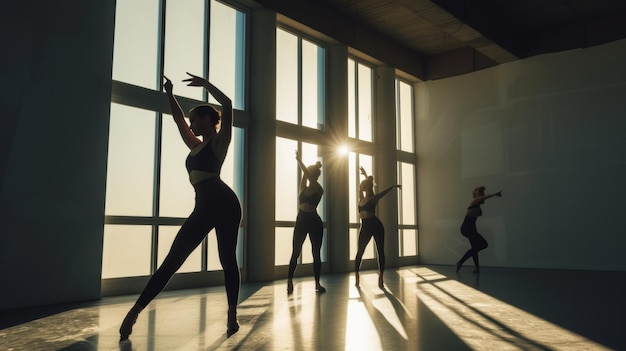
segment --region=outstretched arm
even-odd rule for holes
[[[201,142],[193,133],[185,120],[183,111],[173,93],[173,85],[171,81],[165,76],[162,77],[165,79],[164,88],[167,94],[171,111],[173,118],[177,125],[180,134],[183,140],[187,146],[191,149]]]
[[[500,197],[502,196],[502,190],[495,193],[477,197],[473,199],[471,203],[470,202],[470,206],[473,205],[482,203],[485,200],[491,198],[495,196]]]
[[[387,194],[392,190],[397,187],[399,189],[401,189],[401,185],[397,184],[399,185],[394,185],[387,188],[383,190],[375,195],[376,199],[380,199],[381,198]]]
[[[202,86],[215,98],[222,107],[221,114],[221,123],[219,132],[217,137],[212,140],[212,145],[223,151],[224,156],[225,155],[232,137],[233,117],[232,100],[206,79],[186,72],[191,77],[182,81],[188,82],[188,86]]]

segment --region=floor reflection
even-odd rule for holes
[[[175,350],[205,351],[216,350],[485,350],[593,350],[626,349],[621,330],[624,308],[625,274],[551,272],[544,274],[529,270],[484,269],[479,282],[474,275],[456,276],[453,266],[411,266],[386,272],[386,289],[378,289],[376,271],[361,272],[361,288],[355,288],[352,274],[324,275],[322,281],[329,291],[324,294],[316,293],[313,279],[309,277],[296,278],[294,294],[287,295],[285,280],[267,283],[243,284],[239,311],[240,331],[229,338],[226,334],[227,307],[223,287],[164,292],[140,315],[129,341],[120,343],[118,330],[123,317],[137,296],[107,298],[96,302],[25,310],[0,312],[0,350],[20,351]],[[604,319],[594,318],[598,313],[606,315]]]

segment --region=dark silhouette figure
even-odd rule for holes
[[[293,277],[297,264],[297,260],[301,253],[303,244],[308,233],[312,246],[313,262],[316,291],[322,293],[327,290],[320,284],[321,262],[321,250],[323,235],[323,224],[321,219],[316,210],[324,191],[318,181],[321,171],[322,164],[318,162],[314,165],[306,167],[301,160],[299,153],[296,150],[296,159],[303,174],[300,185],[299,204],[299,209],[294,229],[292,248],[292,253],[289,266],[287,288],[287,294],[293,293]]]
[[[378,255],[379,276],[378,283],[379,288],[384,289],[383,276],[386,261],[384,250],[384,227],[382,223],[376,216],[375,212],[376,206],[379,200],[394,188],[401,189],[401,185],[393,185],[376,194],[373,190],[374,180],[373,176],[368,176],[363,167],[360,167],[361,173],[367,178],[360,183],[359,196],[360,200],[358,204],[359,215],[361,219],[361,226],[358,239],[358,247],[355,262],[355,286],[359,287],[360,283],[359,271],[365,249],[373,235],[376,246]]]
[[[463,236],[467,237],[470,242],[471,247],[456,264],[456,272],[458,272],[465,261],[472,256],[475,267],[474,272],[479,274],[480,270],[478,252],[488,247],[487,241],[477,232],[476,223],[478,217],[482,215],[482,210],[480,206],[484,203],[485,200],[495,196],[502,197],[502,191],[487,195],[485,195],[485,186],[481,186],[474,189],[472,193],[473,199],[466,211],[465,217],[460,229]]]
[[[189,173],[189,179],[195,190],[195,206],[191,214],[181,227],[164,261],[148,282],[135,304],[129,311],[120,328],[120,340],[125,340],[132,332],[132,328],[139,314],[156,296],[166,285],[175,272],[179,269],[190,254],[204,239],[211,230],[215,227],[217,237],[219,257],[224,273],[228,304],[227,335],[231,335],[239,329],[236,310],[240,285],[240,274],[236,258],[236,249],[239,226],[242,214],[240,203],[234,192],[220,178],[220,173],[232,136],[233,113],[231,100],[217,88],[203,78],[186,73],[191,77],[182,81],[191,86],[204,87],[222,106],[221,114],[210,105],[200,105],[190,111],[189,126],[186,121],[182,110],[174,95],[172,82],[165,76],[164,87],[168,97],[172,114],[184,142],[191,150],[186,160],[186,167]]]

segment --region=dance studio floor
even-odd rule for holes
[[[452,266],[410,266],[388,270],[385,275],[386,290],[378,289],[376,271],[362,271],[361,289],[355,288],[353,274],[323,275],[322,282],[328,290],[325,294],[316,294],[312,277],[297,278],[293,295],[286,295],[286,281],[242,284],[239,312],[240,330],[230,338],[226,337],[226,299],[223,287],[163,292],[140,316],[128,341],[120,343],[118,329],[123,318],[137,296],[112,297],[92,302],[20,310],[0,311],[0,351],[189,350],[394,350],[498,350],[626,350],[626,302],[626,272],[609,272],[484,268],[480,275],[472,274],[469,265],[456,275]]]

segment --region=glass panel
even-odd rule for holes
[[[244,55],[245,39],[245,15],[241,12],[234,9],[220,2],[213,0],[211,3],[211,14],[210,21],[211,25],[209,62],[210,66],[209,71],[209,80],[225,94],[232,99],[234,108],[244,110],[244,63],[245,59]],[[209,101],[213,103],[218,103],[212,96]]]
[[[348,63],[348,136],[351,138],[356,138],[356,80],[355,65],[355,61],[349,58]]]
[[[162,134],[161,178],[160,195],[160,216],[169,217],[188,217],[194,206],[194,191],[193,187],[189,181],[189,177],[185,165],[185,160],[190,151],[183,141],[176,125],[171,115],[163,115]]]
[[[350,228],[350,260],[354,261],[357,251],[359,228]],[[375,250],[373,237],[366,247],[365,252],[364,250],[363,260],[367,259],[371,259],[375,258]]]
[[[399,230],[401,237],[402,241],[402,249],[399,256],[417,256],[417,230],[413,229],[403,229]]]
[[[359,180],[359,184],[364,178],[360,173],[360,167],[363,167],[366,171],[368,175],[373,176],[374,176],[374,192],[378,192],[378,189],[376,187],[377,180],[373,170],[373,160],[372,156],[368,155],[360,154],[359,157],[359,168],[357,168]],[[358,190],[358,186],[357,184],[357,188]]]
[[[151,0],[117,0],[116,5],[115,30],[112,79],[152,89],[157,87],[158,31],[159,13],[159,2]]]
[[[150,226],[125,225],[104,225],[104,231],[102,273],[102,279],[136,276],[146,276],[151,274],[150,270],[151,248],[152,237]]]
[[[221,263],[219,259],[219,255],[217,243],[217,239],[215,230],[211,230],[207,237],[208,244],[207,255],[207,270],[211,271],[222,270]]]
[[[368,67],[358,63],[358,127],[359,139],[366,141],[372,141],[372,117],[373,113],[372,108],[372,70]]]
[[[324,190],[326,191],[325,187],[324,176],[324,163],[322,159],[319,154],[318,146],[313,144],[306,143],[302,143],[302,161],[307,167],[315,164],[318,162],[322,163],[321,173],[318,181]],[[325,219],[325,210],[324,212],[325,197],[326,195],[324,193],[316,210],[324,222]],[[300,193],[299,183],[297,193]],[[301,172],[301,176],[303,175]]]
[[[109,136],[105,215],[123,215],[146,216],[152,215],[152,211],[154,167],[154,158],[155,112],[143,110],[112,103],[111,108]]]
[[[413,93],[412,86],[406,83],[399,81],[399,91],[397,92],[399,101],[398,106],[398,116],[397,123],[399,143],[398,146],[402,151],[413,152],[414,150],[413,134],[414,136],[413,121]]]
[[[358,195],[360,181],[361,181],[359,172],[358,167],[356,163],[356,153],[350,152],[348,156],[349,160],[349,175],[348,173],[349,180],[348,184],[350,185],[348,190],[349,192],[349,223],[359,223],[358,211],[359,193]]]
[[[178,226],[159,226],[159,234],[157,260],[157,266],[161,265],[166,256],[169,252],[176,235],[180,227]],[[202,269],[201,245],[199,245],[189,256],[178,271],[175,273],[196,272],[201,271]]]
[[[276,188],[275,219],[278,221],[295,221],[298,209],[297,199],[299,190],[298,167],[295,157],[295,152],[297,149],[297,141],[276,137]]]
[[[186,72],[205,77],[205,69],[204,65],[205,59],[204,51],[205,25],[205,0],[187,0],[185,1],[171,1],[167,3],[166,9],[165,32],[165,47],[164,74],[174,83],[174,94],[199,100],[203,100],[203,87],[190,87],[181,80],[188,78]],[[156,32],[158,28],[152,28]],[[143,17],[137,16],[136,12],[134,17]]]
[[[302,43],[302,125],[313,128],[322,128],[323,120],[323,77],[323,49],[310,42],[303,40]]]
[[[416,194],[414,174],[414,165],[412,164],[400,162],[400,177],[399,181],[402,186],[402,189],[399,193],[399,199],[401,202],[399,206],[401,210],[401,214],[399,220],[400,224],[411,225],[417,225],[416,216],[415,198]]]
[[[276,106],[277,120],[298,124],[298,103],[299,99],[298,94],[298,38],[295,36],[283,30],[277,28],[277,55],[276,60],[277,82],[276,81],[277,97]]]
[[[292,227],[276,227],[275,230],[275,266],[284,265],[288,265],[291,257],[292,249],[293,232],[294,228]]]

